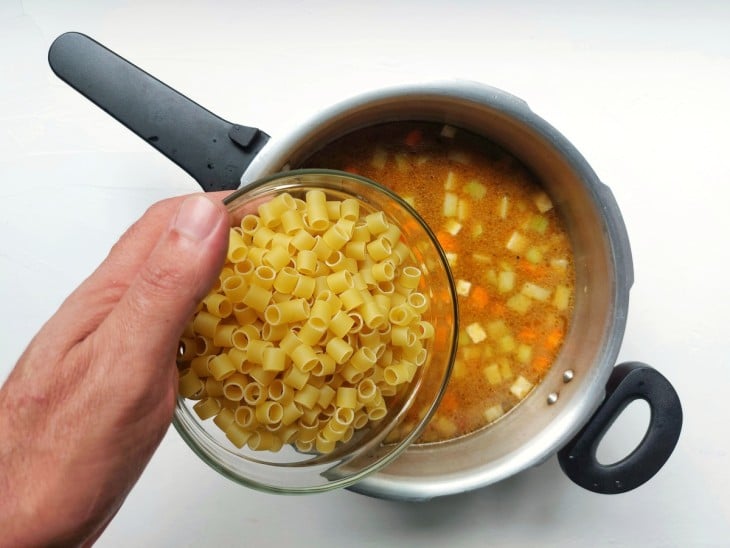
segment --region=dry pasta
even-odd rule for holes
[[[430,304],[422,273],[399,230],[382,211],[366,212],[357,199],[329,200],[323,191],[308,191],[303,201],[285,193],[259,205],[257,213],[244,216],[238,226],[231,229],[227,259],[216,284],[195,312],[180,340],[179,367],[179,395],[197,401],[192,408],[201,420],[211,419],[235,447],[275,452],[288,443],[300,451],[330,452],[374,421],[382,420],[388,413],[386,399],[405,389],[425,362],[430,341],[435,337],[434,326],[424,318]]]

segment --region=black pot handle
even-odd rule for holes
[[[646,482],[658,472],[672,453],[680,436],[683,417],[681,404],[676,391],[666,378],[649,366],[636,361],[616,366],[607,384],[606,398],[587,424],[558,454],[560,466],[569,478],[580,486],[597,493],[616,494],[632,490]],[[603,437],[614,421],[628,405],[637,399],[643,399],[649,404],[651,412],[650,423],[645,436],[633,452],[619,462],[609,465],[601,465],[596,458],[596,450]]]
[[[79,33],[70,32],[60,35],[51,45],[48,55],[49,64],[57,76],[127,127],[190,174],[206,191],[235,189],[239,187],[241,177],[246,168],[269,139],[267,134],[258,129],[227,122],[176,91],[87,36]]]

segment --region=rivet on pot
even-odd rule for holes
[[[566,383],[570,382],[574,377],[574,373],[573,370],[568,369],[570,370],[566,370],[563,374],[563,382]]]
[[[558,400],[558,393],[556,392],[552,392],[548,395],[547,399],[547,403],[550,405],[555,404]]]

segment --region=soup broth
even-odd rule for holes
[[[301,167],[331,168],[357,173],[388,186],[412,205],[432,228],[447,255],[459,294],[460,322],[459,342],[454,371],[440,406],[421,437],[420,442],[438,442],[466,435],[495,421],[519,403],[541,381],[559,353],[571,318],[574,289],[574,270],[569,239],[560,216],[534,176],[512,155],[484,138],[456,128],[425,122],[394,122],[357,130],[331,143],[310,157]]]

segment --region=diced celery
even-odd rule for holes
[[[496,404],[485,409],[484,416],[487,422],[490,423],[495,421],[504,415],[504,410],[501,404]]]
[[[382,169],[385,165],[387,161],[388,154],[386,150],[380,146],[376,146],[374,154],[371,160],[371,164],[374,168],[378,169]]]
[[[455,162],[466,165],[470,165],[471,161],[470,157],[464,152],[460,150],[451,150],[448,154],[448,159]]]
[[[506,307],[520,314],[524,314],[528,311],[531,306],[532,302],[530,298],[520,293],[519,293],[512,296],[506,303]]]
[[[534,385],[520,374],[510,388],[510,392],[519,399],[522,399],[529,393],[533,386]]]
[[[506,219],[507,217],[509,206],[509,199],[505,194],[500,200],[498,208],[498,214],[501,219]]]
[[[500,384],[502,380],[501,374],[499,370],[499,364],[494,363],[487,366],[483,369],[483,373],[487,380],[490,384],[495,385]]]
[[[457,131],[455,127],[448,125],[444,125],[441,130],[440,134],[442,137],[450,139],[454,137]]]
[[[506,293],[512,291],[514,288],[515,280],[516,276],[514,272],[510,271],[500,271],[498,275],[498,291],[501,293]]]
[[[570,299],[570,291],[568,287],[563,285],[558,285],[555,290],[552,302],[553,306],[558,310],[563,311],[567,309],[569,305]]]
[[[449,171],[445,182],[444,187],[446,191],[451,191],[456,190],[456,176],[454,172],[453,171]]]
[[[532,347],[523,343],[518,346],[516,354],[516,360],[521,363],[526,365],[531,361],[532,355]]]
[[[502,352],[506,353],[510,353],[514,351],[516,347],[516,343],[514,339],[511,335],[503,335],[499,342],[499,345]]]
[[[510,364],[509,360],[503,357],[498,361],[500,368],[500,372],[504,380],[509,380],[513,378],[513,373]]]
[[[514,231],[507,242],[506,247],[509,251],[516,253],[522,253],[528,245],[528,240],[521,234],[517,231]]]
[[[458,210],[458,202],[459,200],[457,195],[451,192],[446,192],[444,197],[443,208],[443,212],[444,216],[451,217],[456,217]]]
[[[398,170],[402,172],[407,171],[411,166],[407,155],[403,154],[396,154],[395,159],[396,165]]]
[[[474,199],[483,199],[485,196],[487,191],[486,186],[481,183],[477,181],[470,181],[464,185],[464,192]]]
[[[458,345],[461,346],[466,345],[471,343],[471,340],[466,330],[462,328],[459,332],[458,339]]]
[[[471,341],[475,343],[479,343],[486,339],[486,333],[483,328],[478,322],[474,322],[466,327],[466,331]]]
[[[533,230],[541,234],[544,234],[548,228],[549,222],[547,218],[541,215],[535,215],[530,218],[529,227]]]
[[[463,296],[467,297],[470,293],[472,285],[472,283],[466,280],[458,279],[456,282],[456,290],[457,294]]]
[[[538,210],[542,213],[546,212],[553,208],[552,202],[549,196],[544,192],[540,192],[534,196],[533,200]]]
[[[492,340],[497,340],[504,335],[508,333],[508,328],[503,320],[493,320],[487,324],[486,328],[489,336]]]
[[[537,264],[541,262],[543,258],[543,255],[539,248],[533,246],[529,248],[525,254],[525,258],[530,262],[534,264]]]
[[[471,236],[475,238],[480,237],[483,233],[483,227],[481,223],[475,223],[472,228],[471,232]]]
[[[461,222],[468,220],[470,215],[471,207],[470,203],[464,199],[459,199],[457,206],[457,217]]]
[[[550,296],[551,292],[549,289],[543,287],[533,283],[528,282],[523,285],[521,292],[525,296],[538,301],[542,302],[546,302]]]
[[[460,231],[463,225],[456,220],[452,218],[448,218],[444,224],[444,230],[453,236],[456,236]]]

